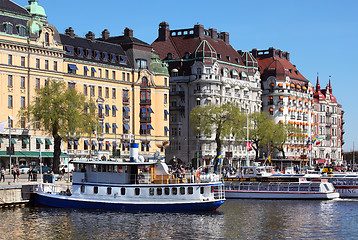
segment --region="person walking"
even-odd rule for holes
[[[13,179],[14,184],[15,183],[17,176],[17,172],[15,166],[12,171]]]
[[[32,181],[33,179],[33,171],[31,166],[30,169],[28,171],[28,181]]]
[[[0,183],[2,179],[4,183],[5,181],[5,171],[3,167],[2,166],[0,173],[1,174],[0,181]]]

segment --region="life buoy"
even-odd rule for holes
[[[201,175],[200,171],[197,171],[196,176],[198,184],[200,181],[200,175]]]

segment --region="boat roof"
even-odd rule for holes
[[[109,161],[101,161],[91,160],[93,161],[87,160],[86,161],[80,160],[74,160],[70,163],[77,164],[95,165],[114,165],[131,166],[137,166],[150,165],[154,165],[158,163],[159,162],[127,162]]]

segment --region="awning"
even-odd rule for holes
[[[68,67],[72,70],[78,70],[77,66],[73,64],[68,64]]]
[[[118,111],[117,107],[114,105],[112,105],[112,107],[114,111]]]
[[[169,112],[166,110],[164,110],[164,113],[167,115],[169,115]]]
[[[150,108],[148,108],[148,110],[149,112],[154,114],[154,111]]]
[[[106,123],[106,127],[108,128],[112,128],[111,127],[109,123]]]
[[[99,141],[99,146],[104,146],[103,143],[104,142]]]
[[[73,144],[73,141],[68,141],[68,145],[69,143],[72,147]]]
[[[315,161],[317,161],[317,163],[326,163],[327,160],[323,159],[319,159]]]
[[[15,151],[15,153],[11,156],[13,157],[17,157],[22,158],[20,157],[35,158],[39,158],[39,152],[29,151]],[[41,152],[41,157],[44,158],[53,158],[53,152]],[[9,155],[7,155],[6,151],[0,151],[0,157],[9,157]],[[60,157],[66,157],[68,156],[64,153],[61,153]]]
[[[101,128],[105,128],[104,127],[103,123],[100,122],[99,124]]]
[[[169,132],[169,130],[167,126],[164,127],[165,131]]]
[[[37,143],[42,144],[43,144],[42,140],[38,138],[36,138]]]
[[[130,108],[128,107],[123,107],[124,111],[129,112],[130,112]]]
[[[15,138],[14,140],[12,137],[11,142],[12,144],[16,144]],[[42,142],[41,143],[42,145]]]
[[[78,141],[79,140],[75,140],[74,142],[76,146],[79,146],[80,145]]]
[[[3,141],[0,137],[0,143],[3,143]]]
[[[151,146],[149,142],[147,145],[147,147],[149,147],[150,149]]]
[[[107,110],[111,110],[110,106],[109,105],[105,105],[105,106]]]
[[[48,145],[52,145],[52,143],[49,139],[45,139],[45,140]]]
[[[89,140],[85,140],[84,143],[87,147],[88,146],[90,145],[88,141]]]
[[[151,126],[149,123],[148,128],[154,130],[154,127],[153,129],[152,124]]]
[[[106,145],[110,147],[111,147],[110,141],[109,143],[107,140]]]
[[[103,110],[104,108],[102,104],[98,104],[98,107]]]
[[[113,128],[117,129],[118,128],[116,124],[117,123],[114,123],[112,124]]]
[[[89,70],[87,66],[84,66],[84,70],[86,71],[90,71]]]
[[[92,72],[96,72],[96,71],[94,67],[91,67]]]
[[[241,72],[241,77],[247,77],[247,76],[246,72],[242,71],[244,72]]]
[[[97,143],[93,140],[92,139],[92,144],[93,146],[97,146]]]
[[[123,124],[123,126],[126,130],[130,130],[130,128],[128,124]]]
[[[28,140],[26,139],[22,139],[22,142],[25,144],[29,144]]]

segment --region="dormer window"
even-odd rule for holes
[[[96,60],[100,60],[100,57],[101,55],[99,51],[95,51],[94,58]]]
[[[102,60],[104,61],[108,61],[109,58],[108,53],[103,53],[102,56]]]
[[[125,64],[127,60],[128,59],[124,56],[120,56],[120,63]]]
[[[71,46],[65,46],[65,50],[67,55],[73,55],[74,51],[74,48]]]
[[[117,56],[115,54],[111,54],[111,63],[116,63],[117,59]]]
[[[229,56],[227,56],[228,61],[232,60],[231,59],[231,57]]]
[[[45,35],[45,45],[48,46],[49,46],[49,33],[46,32]]]
[[[167,55],[167,59],[170,60],[172,60],[172,53],[168,53]]]
[[[141,59],[137,59],[136,61],[139,69],[146,69],[147,67],[147,60]]]
[[[92,50],[88,49],[85,51],[87,52],[86,57],[90,59],[90,57],[91,59],[93,54]]]
[[[4,28],[6,33],[9,34],[13,34],[13,27],[12,23],[7,22],[5,23],[4,24]]]
[[[189,59],[189,52],[186,52],[184,57],[185,59]]]
[[[222,58],[222,54],[220,53],[218,53],[217,56],[218,59],[221,59]]]
[[[78,55],[79,57],[83,57],[85,54],[84,55],[84,50],[82,48],[78,48]]]
[[[20,25],[18,26],[17,27],[17,28],[19,36],[25,36],[26,32],[26,28],[24,26]]]

